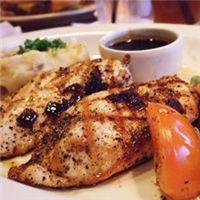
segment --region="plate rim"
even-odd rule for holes
[[[42,29],[33,31],[24,32],[20,34],[11,36],[6,36],[8,37],[1,38],[1,40],[5,40],[9,39],[14,38],[28,37],[32,35],[41,35],[41,37],[45,35],[50,36],[56,33],[57,35],[61,34],[62,36],[65,32],[66,36],[69,33],[78,33],[78,35],[92,33],[103,32],[114,31],[119,28],[123,27],[123,29],[144,28],[157,28],[172,29],[176,31],[178,30],[181,33],[185,32],[184,36],[185,35],[200,38],[200,27],[199,25],[194,25],[178,24],[158,23],[148,23],[146,24],[140,23],[99,23],[94,22],[89,24],[83,23],[77,24],[70,26],[53,27],[53,28]],[[89,26],[90,28],[84,29]]]

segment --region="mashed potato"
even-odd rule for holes
[[[86,47],[84,43],[79,42],[74,39],[67,43],[65,48],[59,48],[55,53],[51,49],[45,52],[35,51],[37,50],[32,50],[28,52],[21,55],[15,55],[3,54],[6,55],[0,58],[0,79],[1,97],[5,95],[18,89],[26,83],[36,75],[41,73],[41,72],[58,69],[60,67],[66,67],[78,61],[83,61],[89,59],[89,54]]]

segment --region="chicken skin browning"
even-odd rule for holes
[[[34,150],[32,157],[28,162],[18,167],[14,167],[9,170],[8,177],[17,181],[32,185],[59,188],[86,185],[92,185],[107,179],[113,175],[130,167],[138,164],[145,159],[152,157],[152,148],[150,138],[150,133],[146,118],[146,107],[149,101],[167,104],[179,111],[191,121],[195,120],[199,116],[198,109],[199,99],[193,90],[188,84],[176,77],[165,77],[160,80],[121,89],[117,88],[99,92],[85,97],[69,109],[61,114],[60,118],[54,124],[47,126],[42,130],[45,134],[41,141],[40,145]]]
[[[36,135],[35,132],[43,128],[45,122],[50,121],[54,121],[59,117],[60,113],[67,109],[78,101],[83,97],[99,91],[114,87],[123,87],[129,85],[132,81],[130,74],[125,66],[120,61],[114,60],[105,60],[98,59],[90,61],[76,63],[65,69],[61,69],[56,72],[52,72],[44,73],[36,77],[16,93],[2,101],[0,105],[0,157],[4,158],[24,154],[35,146]]]

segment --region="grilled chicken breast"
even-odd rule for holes
[[[47,132],[42,139],[40,145],[35,149],[30,161],[18,167],[11,168],[8,174],[9,178],[32,185],[46,186],[51,187],[67,187],[85,185],[92,185],[104,180],[117,173],[139,163],[143,160],[152,156],[152,148],[150,140],[150,133],[146,118],[146,106],[149,101],[164,103],[169,105],[176,109],[187,117],[192,122],[198,115],[198,97],[188,85],[177,77],[166,77],[157,81],[153,81],[148,83],[121,89],[115,89],[99,92],[83,98],[83,99],[66,111],[62,113],[55,125],[50,125],[41,131]]]
[[[35,132],[43,127],[45,122],[50,121],[52,124],[60,114],[62,112],[81,99],[82,97],[98,91],[104,90],[110,87],[121,87],[126,86],[132,83],[131,77],[128,71],[120,61],[114,60],[115,61],[98,59],[96,60],[76,63],[67,68],[58,70],[57,72],[50,72],[44,73],[36,77],[26,85],[13,95],[5,99],[1,102],[0,113],[0,157],[8,157],[23,154],[35,146],[35,142],[36,136]]]

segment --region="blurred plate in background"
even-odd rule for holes
[[[51,13],[37,14],[32,15],[16,16],[0,16],[0,21],[7,21],[14,25],[14,26],[17,25],[21,26],[22,30],[25,31],[29,31],[34,30],[43,29],[62,26],[71,25],[72,23],[79,22],[89,23],[97,20],[97,19],[94,14],[95,10],[95,5],[91,4],[78,9],[68,10],[60,12]]]

